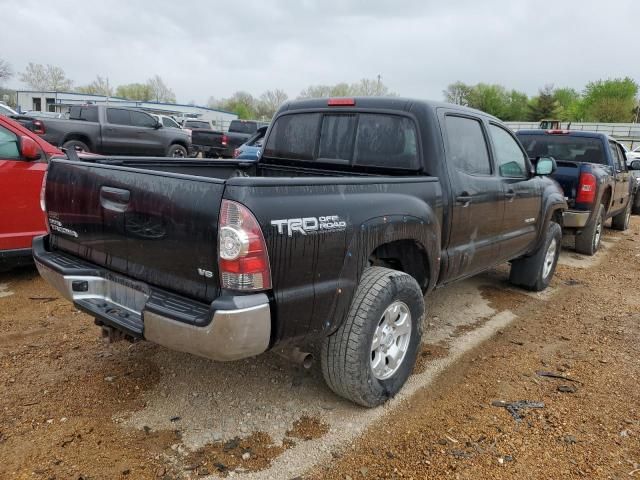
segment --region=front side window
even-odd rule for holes
[[[131,125],[131,113],[129,110],[110,108],[107,111],[107,119],[108,123],[119,125]]]
[[[12,160],[21,158],[18,145],[18,137],[12,132],[0,126],[0,160],[4,160],[8,159]]]
[[[163,120],[163,126],[167,127],[176,128],[180,128],[178,124],[170,118],[164,117]]]
[[[507,177],[527,177],[527,166],[524,154],[517,142],[507,131],[497,125],[491,124],[489,129],[491,137],[495,150],[495,160],[500,176]]]
[[[447,137],[447,148],[449,160],[456,169],[471,175],[491,175],[491,166],[486,141],[479,121],[471,118],[448,115],[445,118],[445,125]]]
[[[69,119],[75,120],[79,120],[91,122],[98,122],[98,112],[97,108],[93,107],[86,107],[72,106],[69,111]]]

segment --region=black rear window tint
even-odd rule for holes
[[[336,160],[345,163],[349,163],[353,153],[354,136],[355,132],[357,119],[356,115],[325,115],[322,122],[320,141],[318,156],[318,160]]]
[[[359,165],[393,168],[414,169],[418,167],[417,150],[417,136],[413,121],[406,117],[376,114],[360,114],[354,156],[354,164]]]
[[[551,134],[529,135],[524,134],[517,135],[530,158],[536,158],[542,156],[550,156],[557,160],[562,161],[583,162],[601,164],[607,164],[607,162],[600,139],[594,138],[566,135],[549,135]]]
[[[315,144],[318,133],[321,115],[320,113],[306,113],[302,114],[285,115],[279,118],[273,127],[263,154],[269,157],[297,160],[313,160]]]
[[[228,132],[233,132],[237,133],[250,134],[255,133],[257,129],[257,124],[254,122],[250,122],[233,120],[230,124]]]
[[[324,114],[320,113],[285,114],[277,119],[269,136],[264,152],[265,157],[293,160],[300,160],[333,163],[338,163],[387,168],[418,169],[417,134],[413,120],[403,116],[387,114],[365,113]],[[319,136],[317,153],[314,149]]]

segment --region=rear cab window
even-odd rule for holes
[[[235,120],[231,120],[229,127],[228,132],[235,133],[250,134],[254,134],[257,130],[258,126],[255,122],[249,121]]]
[[[548,156],[553,157],[556,161],[583,162],[599,164],[604,165],[608,165],[601,138],[567,135],[557,135],[541,133],[542,134],[525,134],[517,135],[529,157],[534,158]]]
[[[299,162],[307,162],[318,166],[323,164],[413,170],[418,170],[420,166],[418,159],[418,139],[414,121],[410,118],[402,115],[382,113],[356,112],[334,113],[314,112],[285,114],[276,119],[264,149],[263,158]]]

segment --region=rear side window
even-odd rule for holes
[[[317,161],[319,163],[338,163],[362,166],[404,169],[418,169],[418,158],[417,135],[414,123],[410,118],[398,115],[369,113],[324,114],[318,113],[303,113],[280,116],[276,121],[273,127],[264,152],[265,157],[295,160]]]
[[[69,111],[69,119],[76,120],[80,120],[90,122],[98,122],[98,112],[97,108],[93,107],[71,107]]]
[[[129,110],[110,108],[107,111],[107,119],[108,123],[120,125],[131,125],[131,113]]]
[[[445,118],[445,124],[447,139],[447,143],[448,159],[456,169],[472,175],[491,175],[491,166],[486,142],[480,122],[478,120],[462,117],[447,115]]]

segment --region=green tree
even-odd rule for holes
[[[59,67],[52,65],[35,64],[30,62],[24,72],[19,73],[19,79],[28,85],[33,89],[39,91],[70,91],[74,82],[67,78],[63,69]]]
[[[87,85],[77,87],[76,91],[80,93],[99,95],[109,96],[113,96],[113,89],[109,83],[108,77],[102,77],[98,75],[94,81]]]
[[[252,119],[257,117],[257,101],[252,95],[247,92],[242,91],[238,91],[228,98],[219,100],[211,97],[208,102],[208,106],[211,108],[215,108],[233,112],[241,119]]]
[[[581,94],[572,88],[567,87],[553,90],[553,96],[556,101],[558,106],[557,117],[559,120],[568,121],[579,121],[582,115],[581,108],[582,107],[581,100]]]
[[[256,109],[257,118],[266,119],[271,119],[279,107],[288,99],[288,95],[282,90],[277,89],[273,90],[269,90],[265,92],[260,96],[260,100],[257,102]]]
[[[116,96],[131,100],[142,101],[148,101],[152,99],[152,92],[150,88],[147,84],[137,83],[133,83],[129,84],[121,85],[116,88]]]
[[[338,97],[353,96],[396,96],[379,78],[373,79],[368,79],[364,78],[359,81],[351,84],[343,82],[333,85],[318,85],[310,86],[300,92],[298,99],[311,98]]]
[[[505,112],[502,118],[505,121],[521,121],[526,119],[528,111],[529,98],[525,93],[512,90],[507,95],[507,103]]]
[[[529,103],[529,120],[536,121],[546,118],[552,119],[557,118],[560,107],[559,104],[554,95],[553,85],[547,85],[539,91],[539,95],[531,99]]]
[[[472,87],[468,97],[468,106],[485,112],[500,118],[504,118],[508,111],[509,95],[504,87],[500,85],[480,83]]]
[[[629,77],[621,79],[616,79],[600,80],[588,83],[584,91],[583,100],[585,120],[592,122],[630,122],[634,120],[634,109],[637,105],[636,99],[639,88],[637,83]]]

